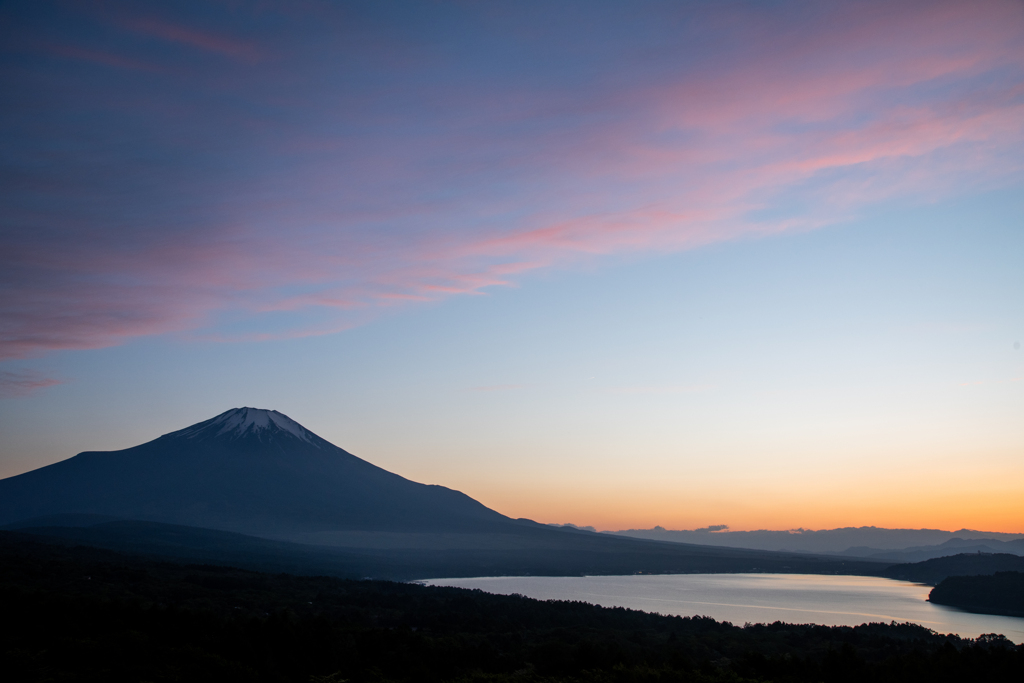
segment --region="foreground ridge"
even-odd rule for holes
[[[227,567],[182,565],[93,549],[40,545],[19,534],[0,532],[0,596],[4,599],[5,619],[0,622],[0,655],[12,680],[291,681],[462,681],[567,683],[571,681],[749,681],[837,682],[857,680],[942,681],[979,680],[1016,683],[1024,666],[1024,649],[995,634],[973,640],[939,634],[913,624],[869,624],[853,628],[775,623],[742,627],[702,617],[669,617],[632,610],[604,608],[580,602],[548,601],[410,584],[257,573]]]

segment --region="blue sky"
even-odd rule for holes
[[[1024,527],[1024,354],[1022,141],[1024,137],[1024,10],[1015,3],[920,3],[785,3],[762,4],[565,5],[556,16],[539,5],[396,5],[386,13],[369,6],[127,5],[7,5],[3,78],[16,97],[3,106],[3,172],[16,190],[0,203],[5,250],[0,413],[0,476],[8,476],[88,450],[125,448],[240,405],[275,408],[357,455],[412,479],[455,487],[508,515],[607,527],[819,528],[863,524],[1018,531]]]

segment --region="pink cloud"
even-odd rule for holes
[[[199,30],[160,19],[152,18],[133,18],[121,20],[122,25],[130,30],[164,40],[223,55],[239,61],[254,63],[259,61],[262,57],[260,50],[253,44],[224,35]]]
[[[0,371],[0,396],[13,397],[24,397],[44,388],[64,383],[63,380],[47,377],[33,371]]]
[[[791,17],[760,10],[701,18],[741,46],[690,66],[687,52],[614,60],[607,73],[554,89],[538,74],[469,83],[465,73],[434,75],[409,47],[399,66],[386,63],[380,85],[361,92],[345,81],[330,98],[315,69],[333,75],[330,49],[281,72],[251,69],[262,53],[249,41],[152,19],[126,21],[132,31],[232,58],[210,68],[215,74],[167,103],[146,101],[145,117],[167,116],[153,135],[167,145],[135,148],[123,159],[102,160],[93,176],[26,178],[25,186],[48,197],[46,204],[18,210],[23,230],[4,237],[5,298],[0,305],[0,358],[24,357],[61,349],[95,348],[150,334],[187,333],[202,339],[276,339],[336,332],[366,321],[381,311],[514,285],[532,271],[633,254],[689,249],[717,242],[814,229],[847,219],[872,203],[896,197],[918,199],[1019,181],[1024,143],[1024,11],[1014,2],[942,3],[846,3],[794,28]],[[803,209],[769,219],[756,217],[793,196]],[[145,166],[134,158],[148,154],[159,162]],[[275,44],[275,54],[306,54]],[[238,111],[231,102],[247,97],[250,105]]]

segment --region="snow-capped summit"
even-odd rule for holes
[[[177,437],[196,438],[209,436],[218,437],[241,437],[249,435],[262,436],[272,436],[274,432],[284,431],[301,440],[318,447],[314,434],[293,420],[278,411],[248,407],[242,407],[229,410],[209,420],[168,435]]]

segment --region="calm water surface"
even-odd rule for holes
[[[496,594],[519,594],[538,599],[578,600],[605,606],[617,606],[664,614],[685,616],[702,615],[738,624],[784,622],[852,626],[870,622],[913,622],[942,633],[952,633],[972,638],[984,633],[1000,633],[1016,643],[1024,643],[1024,618],[972,614],[926,602],[931,586],[873,577],[770,574],[688,574],[680,575],[593,576],[589,577],[495,577],[427,580],[425,584],[477,589]]]

